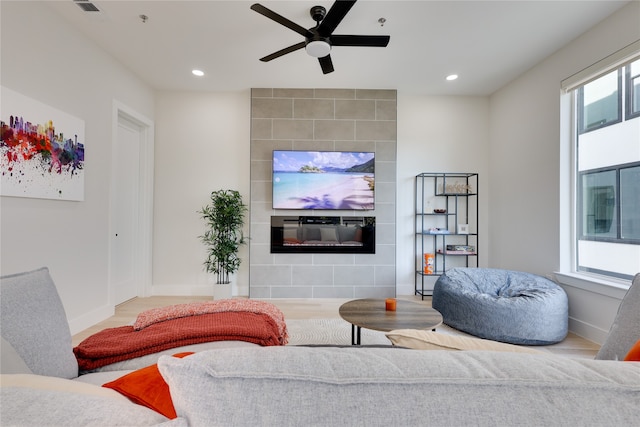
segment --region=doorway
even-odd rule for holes
[[[153,158],[153,123],[124,105],[114,103],[114,119],[110,208],[109,292],[110,304],[114,306],[136,297],[151,295],[151,242],[152,220]]]

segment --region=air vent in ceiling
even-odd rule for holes
[[[83,11],[88,12],[100,12],[100,10],[94,4],[89,1],[83,0],[74,0],[74,1]]]

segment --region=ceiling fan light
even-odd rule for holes
[[[328,55],[331,50],[331,46],[328,42],[320,40],[320,41],[319,40],[308,42],[305,48],[307,53],[311,56],[318,58],[322,58]]]

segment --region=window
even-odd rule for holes
[[[633,241],[640,242],[640,165],[636,165],[631,167],[620,169],[620,229],[620,238],[627,241]]]
[[[615,171],[601,171],[599,172],[591,172],[582,174],[582,186],[580,194],[583,200],[581,208],[582,214],[580,218],[582,221],[582,238],[615,238],[617,234],[615,230],[617,226],[615,220],[616,198],[616,178]]]
[[[603,170],[579,172],[581,188],[578,194],[581,198],[580,204],[580,238],[584,239],[626,243],[640,243],[640,163],[625,165]]]
[[[640,61],[635,52],[636,59],[614,69],[602,70],[595,79],[585,79],[586,83],[575,87],[574,93],[575,125],[575,218],[574,267],[576,271],[589,272],[618,278],[631,279],[636,272],[640,271]]]
[[[640,61],[636,61],[627,66],[626,79],[626,86],[628,89],[626,92],[627,96],[626,103],[627,106],[626,113],[627,120],[636,117],[640,116]]]
[[[578,132],[581,133],[587,132],[617,123],[621,121],[621,74],[620,70],[616,70],[590,83],[583,86],[578,89],[578,102],[580,106],[578,120]]]

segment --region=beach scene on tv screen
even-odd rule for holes
[[[309,151],[273,151],[273,209],[337,209],[370,210],[374,209],[375,172],[375,161],[373,152],[331,152]]]

